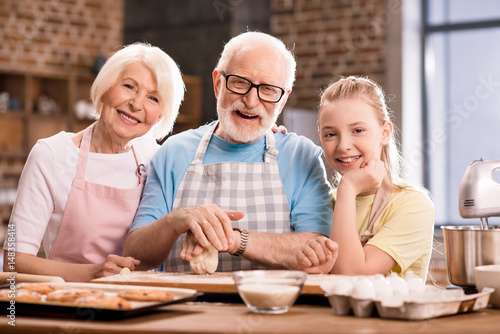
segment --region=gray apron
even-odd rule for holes
[[[276,233],[291,232],[290,217],[290,211],[285,191],[279,173],[277,158],[278,152],[275,147],[275,137],[271,130],[266,133],[266,149],[262,162],[253,163],[241,162],[225,162],[203,165],[204,156],[213,133],[218,123],[217,121],[203,137],[197,149],[194,159],[188,168],[182,180],[174,200],[172,210],[184,207],[192,207],[207,204],[215,204],[224,210],[236,210],[245,212],[245,217],[238,221],[231,223],[235,226],[253,231]],[[261,269],[263,268],[241,257],[233,256],[227,253],[220,253],[217,271],[229,271],[253,269]],[[185,237],[184,233],[177,241],[164,264],[163,271],[190,271],[189,262],[180,259],[180,250]]]

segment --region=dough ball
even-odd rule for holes
[[[218,251],[212,245],[207,249],[206,247],[200,255],[194,257],[190,262],[190,266],[193,273],[198,274],[211,274],[215,272],[217,268],[218,264]]]
[[[120,272],[119,274],[122,275],[130,275],[131,273],[130,269],[128,267],[124,267]]]

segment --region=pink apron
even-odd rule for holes
[[[58,234],[49,255],[49,259],[65,262],[76,263],[100,263],[105,261],[107,255],[112,254],[122,255],[126,236],[136,213],[141,197],[146,177],[144,166],[140,164],[137,155],[132,145],[132,151],[138,167],[137,171],[138,181],[137,187],[126,189],[117,188],[85,181],[85,176],[94,123],[85,130],[83,136],[79,153],[76,171]]]

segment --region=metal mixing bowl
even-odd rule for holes
[[[474,277],[474,267],[482,265],[500,264],[500,226],[491,226],[483,231],[480,226],[442,226],[445,248],[446,261],[449,281],[455,285],[464,287],[471,286],[475,286]]]

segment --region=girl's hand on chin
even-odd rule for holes
[[[387,173],[384,162],[378,159],[374,159],[367,162],[363,162],[360,168],[356,170],[352,170],[344,174],[341,179],[341,183],[348,183],[353,189],[357,195],[363,193],[368,192],[368,193],[379,188],[384,178]]]

